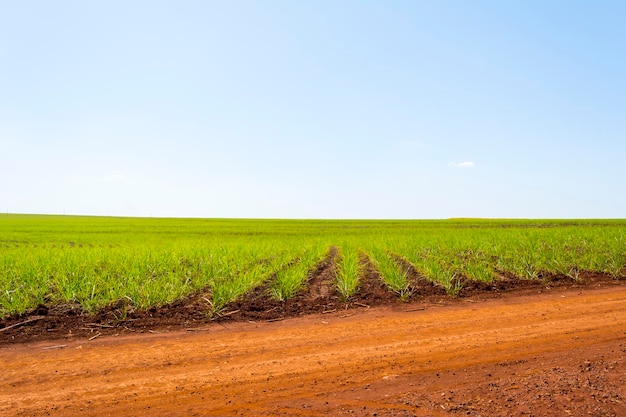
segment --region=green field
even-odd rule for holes
[[[206,315],[214,314],[263,283],[269,290],[267,295],[281,302],[306,289],[307,278],[327,256],[331,247],[337,248],[335,287],[343,299],[348,300],[359,287],[363,262],[366,258],[379,272],[389,291],[396,293],[400,301],[409,296],[413,288],[406,269],[409,264],[422,276],[437,283],[454,296],[468,280],[490,281],[499,279],[505,274],[526,280],[558,275],[577,280],[583,272],[600,272],[616,278],[624,278],[626,261],[626,220],[484,220],[462,219],[429,221],[292,220],[165,219],[26,215],[1,215],[0,220],[0,318],[26,312],[38,305],[79,305],[83,311],[93,313],[122,300],[137,309],[165,305],[192,293],[202,292],[210,304]]]

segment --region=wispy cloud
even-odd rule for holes
[[[451,162],[447,165],[459,168],[473,168],[475,165],[476,164],[472,161],[467,161],[458,163]]]

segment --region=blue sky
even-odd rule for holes
[[[304,218],[447,218],[452,217],[625,218],[626,209],[626,3],[621,1],[167,1],[31,1],[0,3],[0,210],[10,212],[140,216]]]

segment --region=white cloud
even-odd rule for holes
[[[466,162],[456,163],[451,162],[447,165],[459,168],[473,168],[475,165],[476,164],[472,161],[464,161]]]

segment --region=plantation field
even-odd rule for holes
[[[242,308],[246,299],[265,299],[277,305],[315,297],[312,286],[316,284],[317,298],[333,299],[336,304],[354,302],[366,283],[385,293],[387,298],[401,302],[419,297],[427,288],[453,296],[461,294],[465,288],[492,288],[503,282],[544,282],[554,279],[582,282],[590,272],[614,279],[624,278],[626,274],[626,220],[483,220],[461,219],[425,221],[166,219],[20,215],[1,215],[0,220],[0,319],[24,315],[43,305],[92,314],[114,308],[121,320],[130,312],[165,306],[192,296],[203,302],[206,317],[219,317]]]

